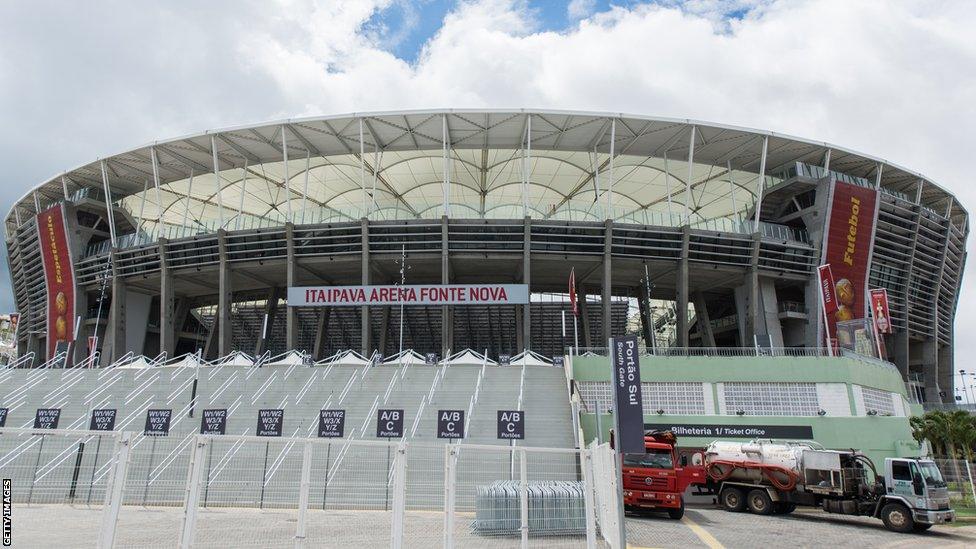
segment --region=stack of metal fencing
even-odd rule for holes
[[[528,530],[530,535],[571,535],[585,533],[586,523],[584,487],[582,482],[557,481],[536,481],[527,483],[528,515]],[[472,527],[476,533],[487,535],[500,535],[519,534],[521,525],[520,481],[497,481],[491,484],[476,487],[476,517]]]

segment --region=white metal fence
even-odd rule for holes
[[[957,508],[976,508],[976,486],[973,474],[974,465],[965,460],[951,459],[935,459],[949,490],[949,494],[952,505]]]
[[[0,428],[0,477],[11,480],[13,546],[130,547],[345,547],[353,546],[436,547],[620,546],[601,537],[601,532],[616,532],[616,506],[612,451],[605,445],[584,450],[467,444],[449,444],[343,439],[195,435],[152,437],[126,432],[18,429]]]

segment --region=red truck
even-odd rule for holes
[[[691,484],[703,484],[707,478],[704,468],[701,464],[688,465],[688,455],[679,455],[676,449],[677,438],[672,431],[657,430],[645,432],[645,454],[623,454],[622,461],[623,492],[625,509],[639,514],[663,511],[672,519],[680,519],[684,512],[684,493]],[[613,441],[611,433],[611,446]]]

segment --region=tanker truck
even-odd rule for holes
[[[887,529],[899,532],[925,531],[933,525],[952,522],[956,515],[950,507],[947,486],[936,464],[927,458],[885,458],[883,471],[879,471],[871,460],[856,450],[845,451],[827,450],[815,443],[787,441],[754,440],[749,442],[715,441],[705,449],[703,459],[709,487],[717,493],[720,504],[726,511],[737,512],[748,510],[759,515],[788,514],[798,506],[821,507],[825,512],[849,515],[868,516],[881,519]]]

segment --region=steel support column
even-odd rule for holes
[[[266,324],[262,317],[262,322],[261,331],[258,335],[254,351],[255,357],[259,356],[268,350],[267,340],[269,335],[273,332],[278,305],[278,302],[281,296],[282,290],[278,287],[271,287],[269,291],[268,297],[265,304],[264,317],[267,318]]]
[[[325,349],[327,341],[327,335],[330,317],[332,311],[332,307],[327,307],[320,310],[318,320],[314,345],[313,352],[313,356],[315,360],[320,360],[325,357]]]
[[[650,317],[649,319],[650,304],[647,298],[647,286],[643,284],[634,290],[634,295],[638,304],[641,327],[641,333],[646,347],[650,350],[653,346],[652,340],[653,336],[653,328]]]
[[[221,229],[217,230],[219,258],[218,291],[218,307],[216,320],[218,333],[217,352],[218,356],[225,356],[233,350],[233,326],[231,318],[231,310],[233,302],[233,293],[231,275],[228,258],[226,231]]]
[[[599,346],[609,345],[609,340],[612,335],[611,323],[612,315],[611,303],[612,293],[612,274],[611,261],[612,239],[612,220],[608,219],[605,222],[605,230],[603,264],[603,272],[601,290],[602,320],[602,339]]]
[[[681,254],[679,258],[676,283],[676,293],[675,304],[677,325],[676,328],[677,332],[676,339],[678,347],[689,347],[688,326],[688,313],[689,291],[688,283],[689,271],[688,257],[689,253],[690,233],[690,227],[686,225],[682,227],[682,243]]]
[[[175,303],[174,277],[166,255],[167,240],[159,237],[158,244],[160,263],[160,341],[160,352],[165,352],[167,357],[175,356],[176,346]]]
[[[119,360],[126,352],[126,284],[121,274],[117,258],[117,249],[113,248],[111,252],[112,264],[112,301],[107,332],[112,335],[112,346],[111,361]],[[141,353],[142,349],[133,351]]]
[[[297,285],[296,278],[297,268],[295,256],[294,233],[294,224],[290,222],[285,224],[286,249],[286,287],[292,287]],[[289,304],[286,307],[286,350],[298,349],[298,342],[299,330],[297,309]]]
[[[364,216],[361,220],[361,285],[370,285],[370,259],[369,228],[368,221]],[[362,353],[368,356],[372,353],[370,311],[369,306],[361,306],[361,343]]]
[[[449,238],[448,227],[448,217],[445,215],[441,217],[441,284],[450,284]],[[450,306],[441,306],[441,356],[448,357],[448,351],[452,348],[453,332],[452,312]]]
[[[524,233],[522,271],[522,283],[530,287],[529,295],[531,298],[531,217],[524,217]],[[522,306],[522,344],[520,350],[525,351],[531,347],[531,303]]]

